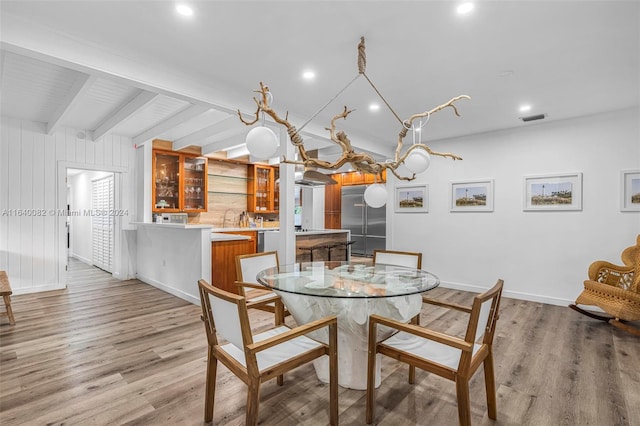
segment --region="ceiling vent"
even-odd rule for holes
[[[520,118],[523,122],[527,122],[531,121],[540,120],[546,118],[546,114],[539,114],[537,115],[533,115],[524,117],[520,117]]]

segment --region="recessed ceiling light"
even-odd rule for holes
[[[184,4],[179,4],[177,5],[176,6],[176,10],[180,15],[189,17],[193,15],[193,9],[190,7]]]
[[[466,14],[471,12],[474,8],[474,4],[470,2],[460,4],[457,8],[457,12],[460,14]]]
[[[304,71],[302,75],[305,80],[313,80],[315,77],[315,72],[308,70],[309,71]]]
[[[531,110],[531,106],[529,105],[521,105],[519,109],[520,112],[527,112]]]
[[[369,110],[372,111],[378,111],[380,108],[379,104],[373,103],[369,105]]]

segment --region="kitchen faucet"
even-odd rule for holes
[[[234,227],[235,223],[235,210],[230,208],[226,210],[223,217],[223,222],[222,227],[225,228],[227,227],[227,213],[231,212],[232,216],[231,217],[231,227]]]

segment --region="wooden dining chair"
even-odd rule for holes
[[[470,425],[470,412],[469,381],[480,365],[484,365],[484,371],[488,412],[489,418],[496,420],[497,414],[493,354],[492,346],[504,281],[500,279],[491,289],[475,297],[471,307],[437,301],[438,305],[463,312],[470,315],[464,339],[428,329],[415,324],[408,324],[376,315],[370,315],[366,407],[366,424],[373,423],[375,408],[375,369],[377,354],[387,356],[455,382],[457,395],[459,424],[465,426]],[[398,331],[392,336],[380,342],[376,341],[378,325],[389,327]],[[409,383],[414,383],[416,379],[409,374]]]
[[[235,283],[238,289],[238,293],[242,296],[246,298],[248,308],[252,308],[272,313],[274,313],[276,326],[284,323],[285,316],[289,314],[286,310],[280,297],[271,290],[259,284],[256,277],[259,272],[270,267],[278,267],[279,265],[277,250],[268,252],[240,255],[236,256],[236,268],[237,280]]]
[[[373,265],[380,264],[410,267],[418,269],[422,269],[422,253],[386,250],[374,250],[373,255]]]
[[[337,320],[335,316],[328,317],[294,328],[282,325],[252,336],[248,315],[246,298],[214,287],[204,280],[198,280],[199,291],[208,346],[204,422],[211,422],[213,418],[215,395],[217,364],[218,360],[247,385],[246,425],[257,425],[261,384],[322,356],[329,356],[329,419],[331,425],[338,425],[338,375],[337,352]],[[327,328],[328,344],[323,343],[306,336],[309,332],[320,331]],[[228,343],[221,343],[218,339],[218,335]]]

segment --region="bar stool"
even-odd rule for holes
[[[339,248],[343,249],[345,252],[345,261],[348,260],[347,257],[348,247],[356,242],[354,241],[346,241],[348,242],[343,242],[335,243],[328,245],[328,259],[330,262],[331,258],[331,253],[332,249]]]
[[[317,245],[305,247],[299,247],[299,250],[304,251],[308,251],[310,255],[310,261],[313,262],[314,260],[314,251],[317,250],[323,249],[327,249],[329,247],[325,244],[317,244]],[[329,254],[329,259],[327,260],[330,260],[330,251]]]

